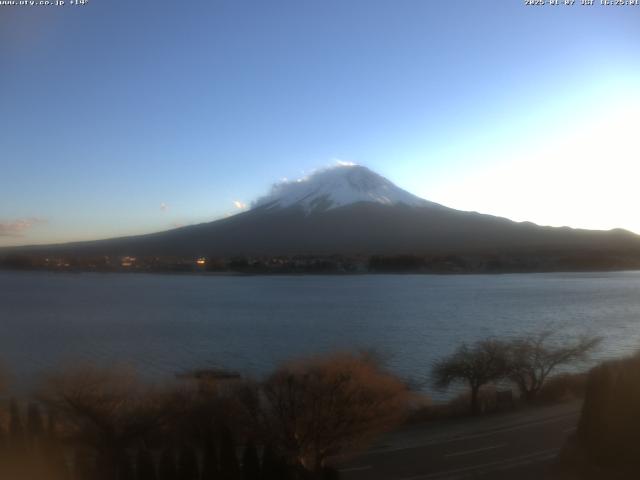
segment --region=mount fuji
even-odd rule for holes
[[[322,255],[364,256],[417,255],[425,257],[446,256],[465,256],[479,258],[509,257],[519,259],[519,269],[531,271],[562,268],[554,265],[557,258],[587,259],[591,268],[640,268],[640,236],[624,230],[597,231],[539,226],[529,222],[515,222],[505,218],[452,209],[415,196],[365,167],[356,165],[339,165],[331,168],[320,170],[302,179],[277,183],[268,194],[254,201],[249,210],[223,219],[152,234],[95,241],[4,249],[0,254],[23,253],[87,256],[93,255],[172,256],[185,258],[206,257]]]
[[[420,198],[400,188],[385,178],[363,166],[348,164],[341,164],[331,168],[320,170],[307,177],[291,182],[287,181],[274,185],[270,193],[254,202],[253,208],[261,208],[270,209],[294,207],[299,208],[309,213],[326,211],[352,204],[363,202],[387,205],[396,205],[400,204],[417,207],[442,207],[437,204]]]

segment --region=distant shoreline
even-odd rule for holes
[[[126,270],[102,270],[80,269],[25,269],[0,267],[0,272],[25,273],[31,273],[35,272],[61,274],[122,274],[133,275],[137,274],[179,276],[222,277],[272,277],[333,276],[337,277],[378,276],[392,275],[397,276],[458,276],[491,275],[497,276],[506,275],[511,275],[579,273],[619,273],[640,272],[640,268],[586,269],[578,269],[566,270],[562,269],[548,270],[464,271],[390,271],[334,272],[253,272],[231,271],[180,271]]]

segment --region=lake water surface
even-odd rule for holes
[[[19,382],[33,381],[40,373],[84,361],[101,364],[130,363],[145,375],[158,379],[189,368],[218,366],[260,376],[285,359],[338,349],[375,348],[388,355],[391,369],[418,382],[427,382],[431,362],[455,348],[458,343],[493,335],[507,337],[550,327],[561,329],[561,336],[570,337],[583,333],[601,334],[606,338],[596,355],[599,359],[629,354],[640,347],[640,272],[445,276],[423,275],[302,276],[223,276],[17,272],[0,272],[0,360]]]

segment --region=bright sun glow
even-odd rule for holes
[[[637,212],[640,195],[638,183],[640,152],[640,136],[638,129],[639,99],[634,99],[599,111],[569,124],[547,126],[534,136],[529,144],[520,144],[502,153],[496,160],[469,174],[454,184],[443,185],[441,191],[432,193],[435,199],[451,207],[494,214],[520,221],[528,220],[543,225],[561,226],[568,225],[581,228],[604,229],[623,227],[640,233],[640,217]]]

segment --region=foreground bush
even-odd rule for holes
[[[79,368],[51,376],[37,396],[38,402],[12,400],[0,406],[0,479],[25,480],[324,480],[338,479],[338,472],[329,465],[331,459],[344,456],[367,444],[376,436],[401,422],[407,410],[409,394],[405,385],[383,369],[370,355],[344,353],[308,359],[283,366],[261,383],[247,381],[235,376],[200,375],[164,388],[149,388],[127,370],[91,368]]]
[[[274,444],[280,447],[288,459],[309,472],[316,474],[322,472],[331,457],[344,456],[365,445],[378,435],[392,428],[401,422],[407,411],[409,393],[405,385],[395,377],[381,369],[375,360],[366,355],[341,354],[332,356],[313,358],[290,364],[281,368],[268,378],[264,385],[265,419]]]
[[[573,374],[565,373],[554,376],[548,379],[539,392],[536,399],[537,403],[542,404],[552,404],[584,398],[586,392],[586,388],[588,375],[585,373],[579,373]]]
[[[640,467],[640,353],[628,359],[608,362],[593,369],[588,375],[585,400],[576,435],[565,449],[563,457],[565,466],[579,473],[582,478],[637,478]]]

